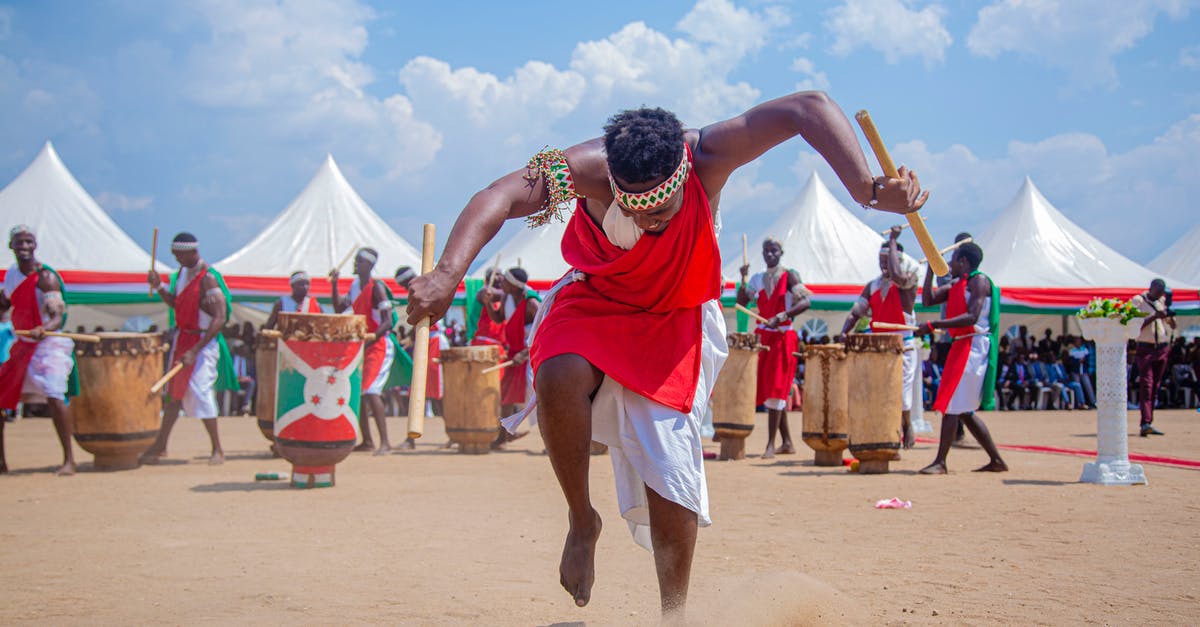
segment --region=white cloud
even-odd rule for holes
[[[844,57],[859,48],[871,48],[881,53],[889,64],[895,64],[905,57],[911,56],[921,58],[927,67],[943,62],[946,50],[954,41],[943,22],[946,11],[938,4],[931,4],[917,10],[911,0],[846,0],[843,4],[826,11],[825,27],[836,37],[830,52]]]
[[[1069,218],[1112,247],[1134,259],[1145,262],[1168,245],[1181,232],[1195,223],[1195,207],[1191,201],[1194,177],[1190,166],[1200,160],[1200,113],[1177,122],[1152,141],[1121,153],[1112,153],[1098,137],[1082,133],[1059,134],[1037,142],[1010,142],[1005,155],[983,159],[964,146],[955,144],[939,152],[919,141],[900,143],[891,151],[898,163],[905,163],[917,171],[923,185],[933,192],[923,212],[936,241],[945,241],[963,229],[979,235],[1011,199],[1027,174],[1048,198]],[[815,153],[803,153],[793,167],[799,177],[817,169],[844,202],[850,202],[827,164]],[[869,212],[863,215],[871,224],[882,227],[895,220],[888,214]]]
[[[1002,0],[980,10],[977,21],[967,38],[967,47],[976,55],[994,58],[1005,53],[1013,53],[1039,60],[1049,66],[1067,71],[1075,84],[1085,87],[1116,87],[1118,79],[1113,59],[1153,31],[1155,21],[1161,13],[1173,19],[1183,19],[1198,3],[1194,0],[1127,0],[1098,4],[1091,0]]]
[[[154,200],[154,196],[130,196],[117,192],[101,192],[95,196],[95,201],[111,213],[116,212],[138,212],[147,210],[151,208]]]
[[[1195,69],[1200,69],[1200,45],[1195,46],[1191,46],[1181,49],[1179,56],[1179,64],[1184,67]]]
[[[815,65],[810,59],[803,57],[795,58],[792,64],[791,69],[806,77],[796,84],[797,91],[810,90],[819,90],[824,91],[830,89],[830,83],[827,75],[823,72],[817,71]]]

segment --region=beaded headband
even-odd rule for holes
[[[610,172],[609,177],[611,187],[615,198],[624,209],[635,212],[647,212],[657,209],[667,202],[683,187],[690,169],[690,163],[685,149],[684,155],[679,165],[672,175],[656,187],[643,192],[634,193],[621,190]]]
[[[197,251],[199,245],[198,241],[186,242],[177,241],[171,243],[171,250],[177,252]]]
[[[294,284],[306,281],[310,281],[310,278],[307,272],[300,271],[292,274],[289,280],[289,284]]]
[[[25,233],[37,237],[31,226],[24,224],[20,224],[10,228],[9,235],[10,241],[19,234]]]

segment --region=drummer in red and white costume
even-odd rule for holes
[[[850,122],[825,94],[806,91],[765,103],[739,116],[698,130],[685,130],[674,115],[661,109],[629,110],[611,118],[603,136],[563,150],[542,150],[524,168],[511,172],[474,195],[458,219],[435,270],[413,281],[408,310],[410,323],[444,314],[471,262],[507,219],[529,217],[536,226],[556,217],[562,202],[576,202],[562,242],[563,257],[574,268],[549,291],[531,337],[536,396],[539,423],[553,469],[569,509],[569,528],[560,564],[560,582],[580,607],[588,603],[595,576],[595,549],[602,523],[589,498],[590,441],[594,439],[609,446],[621,512],[639,544],[653,547],[663,613],[679,619],[686,599],[698,526],[710,524],[699,427],[715,377],[726,355],[725,328],[719,302],[721,283],[715,208],[721,191],[732,172],[781,142],[801,134],[829,161],[856,200],[899,213],[918,209],[925,201],[915,176],[902,167],[900,179],[872,178]],[[517,421],[505,421],[511,432]]]
[[[797,366],[796,353],[800,340],[792,328],[792,319],[810,307],[809,291],[803,285],[798,271],[779,265],[783,252],[782,244],[773,237],[763,241],[762,254],[768,269],[747,279],[749,265],[740,268],[742,279],[738,287],[737,302],[744,306],[755,297],[759,314],[770,321],[758,324],[755,331],[762,345],[770,349],[758,354],[756,405],[765,405],[768,411],[768,442],[762,458],[771,459],[777,454],[795,454],[787,419],[787,406]],[[782,437],[781,446],[776,452],[774,443],[777,430]]]
[[[380,438],[380,447],[374,451],[376,455],[384,455],[392,452],[387,431],[385,406],[382,399],[383,390],[389,376],[394,357],[394,346],[389,336],[392,331],[392,312],[393,304],[382,281],[372,278],[371,273],[378,259],[378,252],[371,248],[360,248],[355,257],[355,277],[348,295],[344,298],[339,295],[338,274],[336,269],[330,273],[334,311],[339,314],[348,311],[366,317],[367,332],[376,336],[364,345],[361,412],[359,418],[363,441],[354,451],[371,451],[374,447],[370,430],[368,413],[374,415]]]
[[[317,299],[309,295],[311,281],[307,272],[299,271],[293,273],[288,280],[291,290],[291,295],[282,296],[275,302],[263,329],[274,329],[280,312],[297,313],[322,313],[321,307]]]
[[[913,396],[913,389],[919,357],[917,343],[911,331],[893,331],[876,329],[874,323],[879,322],[915,326],[916,320],[914,310],[919,279],[919,266],[910,258],[903,255],[903,246],[897,242],[902,227],[893,226],[879,253],[881,275],[866,285],[843,325],[841,335],[844,336],[854,328],[861,317],[870,316],[873,333],[898,333],[903,335],[905,350],[902,356],[903,396],[901,417],[904,449],[911,449],[914,443],[914,434],[911,428],[911,412]]]
[[[503,287],[504,275],[495,268],[489,268],[485,274],[484,287],[478,291],[475,297],[480,305],[480,314],[477,322],[475,334],[471,341],[471,346],[492,345],[501,347],[500,361],[506,360],[505,354],[503,350],[504,314],[504,292]]]
[[[0,408],[14,410],[19,402],[47,402],[63,452],[63,463],[56,473],[62,476],[75,474],[76,469],[72,446],[73,422],[69,408],[65,401],[69,377],[74,365],[72,354],[74,343],[70,338],[45,336],[46,332],[60,330],[67,316],[61,279],[54,270],[35,259],[36,237],[31,227],[19,225],[10,230],[9,247],[13,252],[17,262],[7,270],[0,294],[0,314],[10,310],[14,331],[29,331],[29,336],[18,336],[11,348],[9,359],[0,366]],[[3,432],[5,420],[0,416],[0,473],[8,472],[4,452]]]
[[[513,364],[503,370],[501,385],[501,414],[508,417],[520,410],[526,402],[526,394],[529,383],[527,367],[529,356],[527,338],[538,310],[538,300],[529,297],[527,288],[528,274],[524,269],[515,266],[503,274],[501,288],[503,299],[500,307],[495,307],[489,300],[491,293],[485,292],[483,305],[492,322],[500,325],[501,333],[500,337],[506,353]]]

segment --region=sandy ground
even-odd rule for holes
[[[288,470],[287,462],[271,459],[252,418],[225,418],[220,424],[229,461],[219,468],[206,465],[207,441],[199,422],[182,420],[172,438],[169,464],[121,472],[92,472],[90,455],[76,448],[82,472],[71,479],[52,475],[59,454],[49,419],[24,419],[5,430],[11,475],[0,478],[0,624],[282,623],[323,624],[654,624],[659,616],[651,555],[633,544],[618,515],[607,457],[592,458],[593,498],[605,520],[592,603],[580,610],[558,586],[557,564],[566,523],[564,506],[536,432],[499,455],[468,456],[438,449],[445,440],[441,420],[431,420],[417,452],[378,458],[358,453],[339,466],[337,488],[306,491],[252,479],[257,471]],[[913,475],[933,457],[932,445],[920,444],[886,475],[864,476],[811,465],[811,451],[762,461],[766,423],[761,415],[744,461],[707,463],[714,526],[700,532],[692,583],[691,621],[714,624],[1195,624],[1200,621],[1200,471],[1147,465],[1148,487],[1103,487],[1077,483],[1084,458],[1034,453],[1005,453],[1013,472],[999,475],[967,472],[987,461],[979,449],[954,449],[946,478]],[[984,415],[999,442],[1095,449],[1095,412],[1028,412]],[[1200,459],[1200,415],[1193,411],[1160,412],[1157,422],[1167,437],[1129,439],[1132,452]],[[874,501],[895,496],[914,502],[911,511],[874,510]],[[390,432],[402,435],[405,422],[393,419]]]

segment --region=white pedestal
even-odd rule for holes
[[[1137,319],[1124,326],[1119,321],[1105,318],[1079,319],[1082,334],[1096,343],[1097,395],[1097,461],[1084,464],[1080,481],[1105,485],[1123,485],[1146,484],[1147,480],[1142,465],[1128,463],[1127,396],[1125,382],[1127,341],[1138,332]]]

